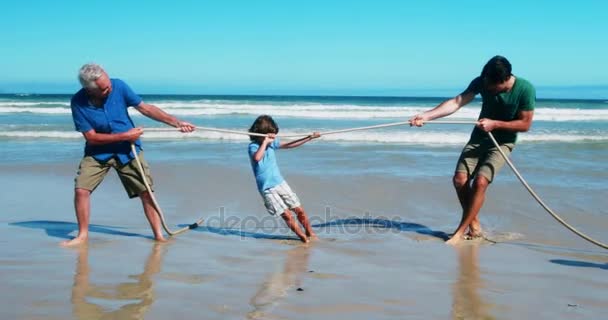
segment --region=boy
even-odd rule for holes
[[[249,145],[248,150],[253,171],[255,176],[258,189],[264,200],[265,206],[269,213],[275,216],[280,214],[290,229],[299,237],[302,242],[307,243],[312,239],[317,238],[311,227],[305,212],[301,205],[297,196],[282,177],[276,162],[275,150],[279,149],[294,148],[321,136],[317,131],[309,136],[293,141],[281,143],[279,138],[276,135],[279,129],[273,118],[267,115],[262,115],[256,119],[249,130],[250,133],[268,134],[264,137],[250,136],[251,142]],[[294,220],[291,214],[292,209],[296,215],[298,220],[306,232],[301,231],[298,225]]]

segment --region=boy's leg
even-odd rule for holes
[[[302,242],[308,243],[310,241],[309,240],[306,236],[301,230],[295,220],[292,216],[290,211],[289,210],[285,210],[285,212],[281,214],[281,216],[284,220],[289,228],[299,237]]]
[[[287,212],[291,218],[290,210],[292,210],[296,213],[298,220],[305,230],[306,234],[308,238],[316,237],[310,226],[310,224],[302,207],[299,199],[295,193],[291,189],[289,185],[285,181],[276,187],[275,186],[275,191],[280,198],[287,207],[288,208]]]
[[[305,230],[306,234],[309,239],[317,239],[317,237],[312,228],[309,221],[307,216],[303,208],[301,206],[293,209],[293,210],[296,214],[298,220]]]

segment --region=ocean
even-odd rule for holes
[[[143,99],[182,119],[199,126],[246,131],[258,115],[269,114],[277,121],[282,134],[306,134],[316,131],[336,130],[394,122],[405,121],[413,115],[437,105],[444,98],[388,97],[332,97],[152,95],[144,95]],[[357,174],[382,172],[386,174],[424,176],[450,175],[459,151],[466,142],[472,129],[472,125],[449,125],[429,124],[422,128],[398,127],[344,133],[326,136],[295,152],[281,153],[282,166],[298,168],[300,162],[315,163],[320,174]],[[540,162],[544,165],[529,172],[538,183],[580,180],[590,187],[604,188],[607,169],[604,159],[608,159],[608,100],[570,100],[538,99],[531,131],[519,134],[519,143],[513,155],[515,162],[525,167]],[[80,157],[83,144],[83,137],[74,130],[69,107],[70,95],[6,95],[0,95],[0,141],[3,151],[0,155],[0,162],[45,162]],[[144,148],[150,149],[149,157],[166,160],[185,159],[247,165],[246,148],[248,137],[240,135],[201,131],[186,135],[176,132],[149,132],[143,135]],[[476,100],[446,119],[463,120],[476,120],[481,103]],[[151,129],[164,126],[144,117],[135,110],[130,111],[136,125]]]

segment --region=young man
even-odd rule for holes
[[[196,129],[192,124],[178,120],[155,106],[144,103],[140,97],[134,93],[126,83],[118,79],[110,79],[101,66],[94,64],[86,64],[79,70],[79,80],[83,88],[72,97],[71,104],[72,115],[76,130],[82,133],[86,141],[83,160],[81,160],[75,182],[75,194],[74,201],[79,230],[76,238],[60,243],[65,246],[77,245],[87,241],[90,212],[90,195],[102,181],[111,167],[115,168],[130,198],[140,197],[144,211],[157,241],[164,241],[160,219],[153,204],[152,199],[143,182],[131,151],[130,144],[134,143],[138,152],[138,157],[142,163],[148,181],[152,181],[147,164],[141,154],[142,148],[139,138],[143,133],[143,128],[135,127],[127,111],[128,107],[132,106],[147,117],[180,129],[183,132],[191,132]]]
[[[495,56],[487,62],[480,75],[471,82],[466,90],[457,96],[443,102],[434,108],[411,118],[409,123],[414,126],[422,126],[424,122],[450,115],[473,100],[476,95],[480,94],[482,98],[482,107],[477,126],[473,130],[469,141],[463,150],[458,161],[453,179],[454,186],[463,210],[461,221],[448,244],[456,244],[465,238],[474,238],[482,235],[478,214],[484,202],[487,188],[505,162],[503,158],[488,136],[487,132],[492,132],[504,154],[509,155],[514,147],[517,139],[517,132],[524,132],[529,130],[533,117],[536,96],[534,86],[525,79],[513,75],[511,65],[507,59],[501,56]]]

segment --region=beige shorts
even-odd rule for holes
[[[268,189],[264,191],[262,195],[264,200],[265,207],[270,214],[277,216],[282,214],[288,209],[293,209],[301,206],[300,201],[296,194],[292,191],[288,184],[285,181],[280,184],[274,187]]]
[[[91,156],[85,156],[80,162],[78,171],[75,180],[75,188],[85,189],[93,192],[104,179],[110,168],[114,168],[118,174],[125,190],[130,198],[136,197],[143,192],[147,190],[139,172],[137,162],[133,160],[122,166],[117,159],[113,158],[107,161],[103,162],[97,160]],[[153,183],[150,173],[149,167],[143,156],[143,151],[138,154],[138,157],[143,166],[146,178],[151,188]]]
[[[496,175],[504,165],[506,161],[495,146],[490,143],[468,143],[463,149],[457,164],[455,172],[465,172],[470,179],[479,175],[484,177],[491,183]],[[508,156],[510,155],[515,145],[511,142],[506,144],[500,145],[501,150]]]

